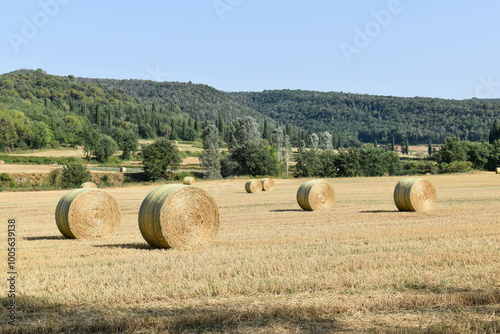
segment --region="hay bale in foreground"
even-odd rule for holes
[[[183,180],[183,184],[186,185],[192,185],[195,183],[196,179],[193,177],[185,177]]]
[[[256,179],[252,179],[252,180],[247,181],[245,185],[245,190],[249,193],[257,193],[262,191],[262,185],[261,181]]]
[[[119,205],[112,195],[103,190],[87,188],[88,189],[76,189],[68,193],[61,198],[56,208],[55,218],[58,229],[65,237],[72,239],[94,239],[103,238],[112,235],[120,223],[121,217]]]
[[[265,191],[273,191],[275,187],[275,184],[273,179],[269,178],[263,178],[260,180],[262,184],[262,190]]]
[[[496,170],[496,174],[500,174],[500,167],[497,167]],[[2,164],[1,162],[0,164]]]
[[[304,183],[300,186],[297,192],[297,201],[300,207],[305,210],[310,211],[327,211],[331,209],[335,201],[335,193],[333,189],[329,184],[324,181],[320,180],[312,180]]]
[[[196,186],[176,185],[165,185],[157,188],[150,192],[143,201],[139,211],[139,227],[142,235],[148,244],[154,247],[161,248],[194,249],[214,241],[219,228],[219,210],[213,197],[206,191]]]
[[[86,183],[82,183],[79,188],[85,189],[88,188],[98,188],[98,187],[95,183],[91,182],[84,182]]]
[[[120,173],[125,173],[126,172],[126,168],[124,167],[120,167]]]
[[[394,200],[397,207],[400,211],[428,211],[432,209],[436,200],[436,191],[431,182],[425,179],[415,178],[407,178],[399,181],[394,190]]]

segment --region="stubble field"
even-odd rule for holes
[[[138,210],[143,199],[155,186],[108,188],[121,206],[122,222],[114,236],[100,241],[75,241],[62,238],[54,221],[55,206],[66,191],[19,193],[0,193],[0,214],[5,227],[0,234],[2,271],[7,273],[7,219],[17,219],[17,327],[8,326],[5,319],[1,324],[1,332],[44,333],[74,332],[177,333],[329,333],[333,332],[430,333],[497,333],[500,328],[500,176],[490,173],[426,176],[437,188],[438,200],[433,211],[426,213],[409,213],[397,212],[391,195],[399,178],[390,177],[376,178],[328,179],[336,193],[336,203],[330,212],[303,212],[296,203],[296,190],[304,180],[276,180],[276,190],[270,193],[248,194],[244,191],[245,179],[196,183],[213,195],[220,208],[221,228],[214,244],[196,251],[152,250],[141,237],[137,224]],[[6,280],[1,280],[2,300],[1,319],[7,318]]]

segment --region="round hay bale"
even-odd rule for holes
[[[310,211],[329,211],[332,207],[335,201],[335,193],[333,189],[329,184],[324,181],[320,180],[312,180],[304,183],[300,186],[297,192],[297,201],[300,207],[305,210]]]
[[[252,179],[252,180],[247,181],[245,185],[245,190],[249,193],[257,193],[262,191],[262,185],[261,181],[256,179]]]
[[[2,160],[0,160],[0,165],[4,165],[4,161]]]
[[[206,191],[196,186],[176,185],[165,185],[157,188],[150,192],[143,201],[139,211],[139,227],[142,235],[148,244],[154,247],[161,248],[194,249],[214,241],[219,228],[219,210],[213,197]]]
[[[72,239],[94,239],[103,238],[112,235],[120,223],[121,218],[120,209],[118,204],[114,197],[104,190],[87,188],[89,189],[76,189],[68,193],[61,198],[56,208],[55,218],[58,229],[65,237]]]
[[[496,174],[500,174],[500,167],[497,167],[496,170]],[[2,164],[1,162],[0,164]]]
[[[98,188],[98,187],[95,183],[91,182],[85,182],[81,184],[79,188],[85,189],[86,188]]]
[[[185,177],[183,180],[183,184],[186,185],[192,185],[195,183],[196,179],[193,177]]]
[[[275,184],[273,179],[269,178],[263,178],[260,180],[262,184],[262,190],[265,191],[273,191],[275,187]]]
[[[120,173],[125,173],[126,172],[126,168],[124,167],[120,167]]]
[[[415,178],[407,178],[399,181],[394,190],[394,200],[397,207],[400,211],[428,211],[432,209],[436,200],[436,191],[431,182],[425,179]]]

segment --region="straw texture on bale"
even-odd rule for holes
[[[98,188],[98,187],[95,183],[91,182],[84,182],[86,183],[82,183],[79,188],[84,188],[82,189],[89,188]]]
[[[103,238],[112,235],[120,223],[121,216],[119,206],[114,197],[104,190],[87,188],[88,189],[76,189],[68,193],[61,198],[56,208],[55,218],[58,229],[65,237],[72,239],[94,239]]]
[[[413,178],[407,178],[399,181],[394,190],[394,200],[397,207],[400,211],[428,211],[432,209],[436,200],[436,191],[431,182],[425,179]]]
[[[165,185],[157,188],[150,192],[143,201],[139,211],[139,227],[142,235],[148,244],[154,247],[161,248],[194,249],[206,245],[214,240],[219,229],[219,210],[213,197],[206,191],[196,186],[176,185]]]
[[[327,211],[331,209],[335,201],[335,193],[333,189],[329,184],[324,181],[320,180],[312,180],[304,183],[300,186],[297,192],[297,201],[300,207],[305,210],[310,211]]]
[[[265,191],[273,191],[275,187],[275,184],[273,179],[269,178],[263,178],[260,180],[262,184],[262,190]]]
[[[126,172],[126,168],[124,167],[120,167],[120,171],[121,173],[125,173]]]
[[[496,170],[496,174],[500,174],[500,167],[497,167]],[[1,164],[1,163],[0,162],[0,164]]]
[[[249,193],[257,193],[262,191],[262,183],[261,181],[256,179],[252,179],[252,180],[247,181],[245,185],[245,190]]]
[[[186,185],[193,185],[195,182],[196,181],[194,177],[185,177],[183,180],[183,184]]]
[[[0,165],[4,165],[4,161],[2,160],[0,160]]]

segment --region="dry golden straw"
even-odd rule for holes
[[[260,180],[253,179],[248,181],[247,181],[245,185],[245,190],[249,193],[257,193],[262,191],[262,184]]]
[[[194,249],[214,241],[219,228],[219,210],[213,197],[206,191],[196,186],[176,185],[165,185],[157,188],[150,192],[143,201],[139,213],[139,227],[142,235],[149,245],[154,247],[161,248]]]
[[[496,170],[496,174],[500,174],[500,167],[497,167]],[[0,162],[0,164],[1,164],[1,163]]]
[[[121,173],[125,173],[126,172],[126,168],[124,167],[120,167],[120,171]]]
[[[273,179],[269,178],[263,178],[260,180],[262,184],[262,190],[265,191],[273,191],[275,187],[275,184]]]
[[[185,177],[183,180],[183,184],[186,185],[192,185],[195,183],[196,179],[193,177]]]
[[[79,188],[84,188],[82,189],[89,188],[98,188],[98,187],[95,183],[91,182],[86,182],[82,184],[81,184]]]
[[[94,239],[103,238],[112,235],[120,223],[121,216],[119,206],[114,197],[104,190],[87,188],[88,189],[76,189],[68,193],[61,198],[56,208],[56,212],[55,216],[58,229],[65,237],[73,239]]]
[[[4,161],[2,160],[0,160],[0,165],[3,165],[4,163]]]
[[[297,192],[297,201],[300,207],[305,210],[310,211],[327,211],[331,209],[335,201],[335,193],[333,189],[329,184],[324,181],[320,180],[312,180],[304,183],[300,186]]]
[[[432,209],[436,200],[436,190],[430,181],[424,179],[414,178],[406,178],[399,181],[394,190],[394,200],[397,207],[400,211],[428,211]]]

